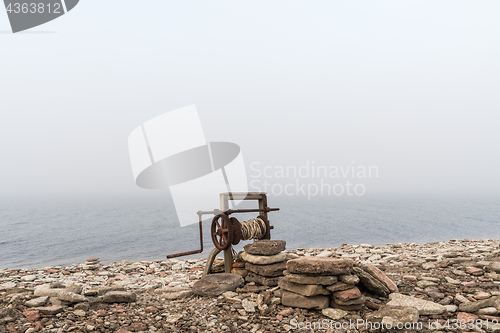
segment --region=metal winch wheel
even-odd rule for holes
[[[234,217],[229,218],[228,214],[222,213],[214,217],[211,227],[211,236],[215,247],[219,250],[226,250],[232,245],[237,245],[241,240],[258,239],[270,239],[270,231],[271,227],[268,220],[265,216],[261,215],[254,219],[247,221],[240,222]]]
[[[220,250],[224,250],[228,249],[231,245],[233,241],[234,235],[234,230],[233,223],[230,219],[226,214],[223,213],[215,216],[212,222],[211,229],[211,236],[214,244],[216,248]]]
[[[234,229],[234,235],[232,244],[235,245],[237,245],[240,241],[242,238],[242,231],[241,224],[235,217],[231,217],[230,220],[230,221],[233,225]]]

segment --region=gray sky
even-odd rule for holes
[[[134,183],[128,155],[127,137],[135,127],[159,114],[195,103],[208,141],[231,141],[240,145],[247,166],[254,162],[272,166],[300,166],[311,160],[317,165],[349,166],[353,164],[379,167],[379,178],[367,181],[367,192],[499,193],[500,189],[500,100],[498,96],[500,89],[500,1],[247,1],[113,1],[84,0],[67,15],[31,30],[53,32],[45,34],[0,34],[0,196],[69,194],[140,195],[149,191],[138,188]],[[0,10],[0,31],[10,31],[7,14]]]

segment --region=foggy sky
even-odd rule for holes
[[[284,1],[218,2],[83,0],[69,14],[31,30],[55,33],[0,33],[0,196],[91,195],[141,195],[149,191],[135,186],[128,154],[127,139],[130,132],[145,121],[177,108],[196,103],[207,141],[228,141],[240,144],[247,167],[256,162],[272,166],[300,166],[311,160],[317,165],[336,166],[361,165],[378,167],[379,176],[366,184],[368,193],[499,193],[500,92],[500,3],[495,1]],[[0,9],[0,31],[7,32],[10,28],[6,12]]]

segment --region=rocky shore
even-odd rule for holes
[[[283,296],[303,292],[305,288],[300,287],[300,268],[289,261],[280,274],[280,286],[262,286],[254,282],[247,282],[217,296],[201,296],[193,293],[193,286],[202,276],[206,259],[164,260],[103,264],[96,258],[88,258],[85,263],[66,267],[47,267],[39,269],[0,269],[0,332],[224,332],[348,332],[383,331],[399,321],[403,323],[420,323],[421,326],[401,328],[398,332],[500,332],[500,279],[500,240],[450,240],[426,244],[348,245],[327,249],[289,249],[281,252],[293,261],[297,257],[336,258],[351,275],[346,275],[344,271],[323,278],[315,276],[301,278],[314,281],[306,291],[312,295],[316,292],[329,300],[323,305],[307,309],[290,306],[290,300],[283,302]],[[366,280],[375,277],[373,284]],[[329,286],[321,286],[328,281]]]

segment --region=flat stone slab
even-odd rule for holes
[[[360,298],[361,294],[360,290],[356,287],[342,291],[338,291],[333,293],[333,297],[341,301],[347,301]]]
[[[347,290],[352,288],[352,285],[341,282],[337,282],[332,285],[328,286],[326,289],[331,292],[333,293],[339,291]]]
[[[325,275],[349,275],[352,271],[353,265],[353,261],[346,259],[336,259],[330,258],[316,257],[310,256],[312,257],[302,257],[295,259],[287,261],[287,268],[288,272],[295,274]]]
[[[45,297],[38,297],[25,302],[25,305],[28,307],[42,307],[47,303],[49,298],[48,296],[43,296]]]
[[[346,311],[357,311],[361,309],[363,305],[364,304],[350,305],[340,305],[335,303],[335,300],[332,299],[330,302],[330,307],[336,309],[340,309]]]
[[[249,274],[245,277],[245,281],[250,282],[254,282],[261,285],[266,286],[277,286],[278,284],[279,277],[266,277],[252,273],[247,273]]]
[[[280,253],[275,255],[269,256],[258,256],[250,254],[246,252],[242,252],[240,256],[242,260],[258,265],[267,265],[285,261],[287,257],[286,253]]]
[[[374,294],[379,296],[388,297],[390,291],[384,283],[359,267],[354,267],[353,270],[355,274],[359,277],[361,284]]]
[[[61,300],[73,303],[77,303],[86,301],[86,299],[83,295],[77,294],[73,292],[69,291],[67,291],[63,289],[64,290],[59,291],[57,295],[57,298]]]
[[[31,308],[31,310],[34,310],[39,311],[40,314],[47,315],[54,315],[63,311],[65,307],[63,306],[52,305],[52,306],[43,307],[39,307]]]
[[[6,290],[5,295],[9,295],[13,294],[29,292],[30,290],[23,288],[16,287]]]
[[[381,270],[374,266],[369,264],[362,264],[357,267],[359,267],[383,283],[391,293],[398,293],[399,291],[397,285],[381,271]]]
[[[335,284],[338,280],[338,276],[311,276],[300,274],[294,274],[290,273],[286,270],[282,272],[285,276],[282,278],[288,281],[300,284],[315,284],[329,286]]]
[[[159,294],[166,293],[170,293],[182,291],[191,289],[188,285],[184,285],[180,284],[182,285],[168,286],[159,289],[155,289],[155,293],[161,293]]]
[[[184,291],[172,292],[162,294],[162,297],[169,300],[175,300],[179,299],[186,298],[192,295],[194,293],[190,290],[182,290]]]
[[[103,296],[103,302],[108,303],[128,303],[135,302],[137,297],[135,293],[126,291],[110,291]]]
[[[267,265],[256,265],[248,262],[244,265],[246,270],[262,276],[271,277],[282,276],[283,272],[286,268],[286,261],[276,263]]]
[[[281,289],[299,294],[305,296],[328,295],[331,293],[320,285],[315,285],[299,284],[285,280],[282,278],[278,280],[278,285]]]
[[[412,307],[418,310],[419,315],[436,315],[444,313],[446,311],[446,307],[440,304],[433,302],[424,300],[414,297],[405,295],[398,293],[393,293],[388,296],[390,300],[386,305],[393,306]]]
[[[245,252],[254,255],[261,255],[268,256],[275,255],[285,250],[286,246],[286,242],[283,240],[260,240],[253,243],[245,245],[244,248]]]
[[[321,295],[308,297],[304,296],[292,292],[286,291],[282,291],[282,304],[285,306],[302,308],[309,309],[323,309],[328,308],[330,297]]]
[[[155,293],[161,294],[163,298],[170,300],[174,300],[179,299],[186,298],[192,295],[193,293],[191,289],[188,285],[176,285],[178,286],[167,287],[169,286],[159,289],[155,289]]]
[[[192,289],[192,292],[197,295],[204,296],[211,296],[209,297],[217,296],[225,292],[229,291],[233,291],[240,287],[244,285],[244,279],[240,275],[236,274],[220,273],[222,274],[216,274],[208,275],[195,282]]]
[[[477,312],[478,315],[494,315],[498,314],[499,311],[494,307],[487,307],[479,310]]]
[[[55,288],[49,288],[48,284],[44,286],[42,286],[35,288],[34,292],[34,296],[41,297],[47,296],[50,297],[57,297],[58,293],[63,289]]]
[[[359,298],[347,300],[348,301],[342,301],[337,298],[333,298],[332,301],[334,303],[338,305],[345,306],[357,305],[361,305],[365,303],[366,302],[366,298],[364,296],[360,296]]]
[[[491,307],[496,307],[500,308],[500,306],[499,297],[495,296],[487,299],[481,300],[474,302],[469,302],[463,303],[459,305],[459,310],[462,312],[468,312],[470,313],[475,312],[481,309]]]
[[[35,275],[24,275],[26,276],[22,276],[21,279],[23,281],[29,281],[29,282],[33,281],[37,279],[37,276]]]
[[[5,291],[9,289],[15,288],[18,285],[14,282],[7,282],[5,283],[0,285],[0,291]]]
[[[402,324],[418,322],[419,318],[419,313],[417,309],[412,307],[394,307],[386,306],[377,311],[370,313],[366,314],[366,320],[369,322],[380,322],[386,324],[390,322],[392,325],[392,327],[396,327],[398,323],[404,323]]]
[[[126,288],[121,286],[111,286],[107,287],[100,287],[89,290],[84,293],[85,296],[102,296],[111,291],[126,291]]]

